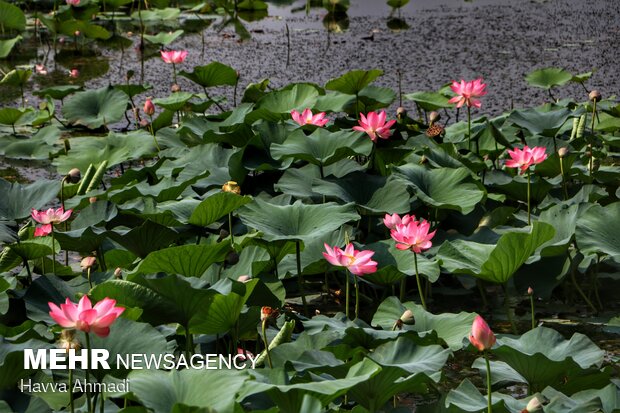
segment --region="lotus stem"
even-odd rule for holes
[[[469,105],[467,107],[468,125],[468,150],[471,151],[471,109]]]
[[[88,267],[87,270],[87,277],[89,285],[89,288],[92,290],[93,287],[91,277],[91,267]]]
[[[27,259],[25,258],[23,258],[23,263],[25,268],[26,268],[28,276],[28,284],[31,284],[32,282],[32,275],[30,267]]]
[[[51,226],[52,246],[52,271],[54,275],[56,275],[55,266],[55,236],[54,225],[52,222]]]
[[[360,296],[359,290],[359,286],[358,279],[356,275],[353,275],[354,279],[355,293],[355,319],[359,319],[359,294]]]
[[[579,285],[576,279],[575,270],[572,259],[569,252],[568,256],[571,266],[571,280],[573,284],[573,285],[579,294],[584,300],[588,306],[592,309],[595,314],[599,311],[597,309],[589,299]]]
[[[193,340],[191,332],[190,334],[189,326],[185,326],[186,344],[186,349],[187,357],[189,358],[194,353],[193,348]]]
[[[177,84],[176,67],[175,63],[172,63],[173,69],[173,76],[174,84]]]
[[[266,326],[269,318],[265,318],[262,322],[262,335],[265,347],[266,354],[267,356],[267,360],[270,368],[273,368],[272,362],[270,354],[269,345],[268,339],[266,333]]]
[[[530,201],[531,191],[531,173],[529,169],[528,170],[528,174],[527,193],[527,204],[528,222],[528,226],[531,225],[531,205]]]
[[[486,373],[487,385],[487,405],[488,413],[492,413],[492,396],[491,375],[491,371],[488,351],[485,351],[484,354],[486,369],[487,375]]]
[[[303,310],[304,308],[304,315],[308,316],[308,312],[307,303],[304,290],[302,272],[301,268],[300,245],[300,241],[296,241],[296,259],[298,280],[298,284],[302,300]]]
[[[400,287],[400,294],[399,298],[402,304],[403,301],[404,303],[405,298],[406,288],[406,276],[401,280]]]
[[[159,154],[160,150],[161,151],[160,147],[156,138],[156,135],[153,126],[153,120],[152,115],[149,115],[150,120],[149,127],[150,131],[154,141],[155,146]]]
[[[503,284],[503,287],[505,295],[504,306],[505,304],[505,310],[513,332],[514,335],[518,334],[518,332],[517,327],[513,318],[510,306],[510,302],[509,289],[507,282]]]
[[[349,273],[345,271],[345,313],[348,320],[350,316],[350,310],[349,312],[350,304],[350,290]]]
[[[232,223],[232,213],[231,211],[228,215],[229,231],[231,239],[231,246],[234,246],[234,239]]]
[[[73,388],[73,371],[70,367],[69,369],[68,378],[68,389],[70,401],[70,412],[73,413],[75,412],[74,405],[74,395],[72,390]]]
[[[85,378],[87,387],[86,391],[87,403],[87,411],[90,413],[94,413],[94,407],[92,403],[92,396],[90,392],[90,367],[91,359],[90,361],[91,353],[91,349],[90,338],[89,333],[85,333],[85,337],[87,352],[87,365],[85,371]]]
[[[560,167],[562,182],[563,189],[564,195],[564,200],[568,200],[568,196],[567,185],[564,170],[563,161],[563,157],[560,157]]]
[[[422,305],[425,311],[427,309],[425,300],[421,285],[421,282],[418,269],[417,255],[418,254],[414,252],[414,262],[416,277],[417,286],[419,295],[421,302]]]
[[[594,139],[594,127],[596,115],[597,101],[595,98],[593,101],[593,107],[592,118],[591,127],[592,139]],[[589,161],[589,175],[592,176],[593,168],[593,159],[594,159],[592,151],[592,143],[590,142],[589,146],[589,150],[591,155]]]
[[[530,300],[531,310],[531,327],[532,329],[536,328],[535,309],[534,295],[532,294],[529,295]]]

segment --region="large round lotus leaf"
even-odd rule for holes
[[[414,92],[416,93],[407,94],[403,96],[408,100],[412,100],[423,109],[426,111],[431,111],[443,108],[449,108],[453,106],[449,102],[448,104],[449,98],[444,95],[440,93],[434,92]]]
[[[439,249],[437,256],[441,261],[441,266],[451,273],[461,273],[470,274],[487,281],[503,284],[509,280],[513,275],[530,257],[536,250],[546,242],[553,238],[555,231],[552,225],[541,222],[534,222],[529,229],[506,232],[500,237],[496,245],[492,245],[463,240],[445,241]]]
[[[97,349],[105,349],[109,351],[110,356],[108,362],[110,365],[110,370],[104,370],[100,369],[91,371],[94,376],[101,379],[107,374],[120,378],[125,377],[130,371],[121,364],[117,362],[119,357],[126,361],[127,359],[131,364],[132,354],[135,354],[146,357],[157,356],[166,354],[168,349],[168,344],[166,338],[158,331],[153,327],[148,324],[129,320],[121,317],[114,322],[110,327],[110,335],[104,338],[91,334],[91,347]],[[146,363],[142,367],[146,369]]]
[[[220,413],[231,413],[235,411],[236,397],[245,382],[249,377],[246,372],[242,371],[223,369],[214,370],[202,369],[185,369],[183,370],[173,370],[168,372],[162,371],[136,370],[129,374],[130,390],[145,407],[155,412],[170,412],[177,411],[188,412],[188,409],[175,410],[175,406],[182,405],[199,408],[212,409]],[[211,367],[216,366],[211,359]]]
[[[410,164],[394,168],[396,176],[415,189],[415,194],[422,202],[436,208],[457,210],[466,215],[472,211],[478,203],[485,198],[486,192],[483,186],[471,176],[471,172],[467,168],[449,169],[451,168],[429,169],[419,165]]]
[[[529,331],[518,338],[503,337],[498,339],[497,345],[492,351],[497,358],[506,363],[527,381],[530,387],[530,391],[540,391],[549,386],[570,394],[587,387],[597,387],[608,382],[610,371],[599,370],[602,363],[605,352],[596,346],[587,336],[577,333],[572,336],[570,340],[565,340],[563,336],[554,330],[542,326]]]
[[[82,86],[78,85],[60,85],[58,86],[54,86],[44,89],[40,90],[36,90],[32,92],[35,96],[42,97],[49,96],[53,99],[60,100],[71,94],[83,90]]]
[[[362,70],[353,70],[338,78],[333,79],[327,82],[325,88],[329,90],[334,90],[343,93],[351,95],[359,94],[359,92],[375,80],[375,79],[383,74],[382,70],[373,69],[368,71]]]
[[[558,131],[566,122],[569,118],[575,116],[574,112],[566,108],[552,111],[543,111],[539,109],[527,108],[529,109],[518,109],[513,111],[510,115],[507,120],[524,129],[534,135],[539,134],[550,137],[554,137]]]
[[[20,343],[6,342],[3,340],[0,350],[0,389],[14,389],[20,380],[33,374],[33,370],[29,369],[24,369],[24,349],[31,349],[35,351],[39,349],[50,349],[55,348],[54,344],[36,339],[31,339]],[[8,411],[12,411],[10,408]]]
[[[9,3],[4,1],[0,1],[0,25],[2,28],[3,35],[6,29],[14,29],[18,31],[24,30],[26,25],[26,18],[24,12],[18,7]]]
[[[202,226],[207,226],[213,223],[244,205],[252,201],[252,198],[248,196],[243,196],[228,192],[219,192],[203,200],[195,209],[192,213],[189,219],[190,224]]]
[[[17,42],[21,41],[24,38],[20,35],[19,35],[15,37],[16,38],[5,40],[0,40],[0,59],[3,59],[7,57]]]
[[[271,146],[271,154],[273,158],[279,160],[283,158],[290,157],[307,161],[316,165],[329,165],[350,156],[361,155],[368,156],[372,149],[373,145],[366,135],[362,136],[357,132],[346,130],[335,132],[331,132],[323,128],[317,128],[311,135],[307,136],[300,129],[290,134],[282,144],[274,143]]]
[[[341,178],[330,178],[322,180],[313,180],[312,191],[326,196],[332,198],[336,198],[344,202],[352,202],[366,214],[377,215],[382,215],[386,213],[405,213],[410,211],[410,196],[405,186],[396,180],[390,180],[385,177],[368,175],[362,172],[355,172]]]
[[[555,86],[560,86],[570,81],[573,77],[573,75],[564,69],[550,67],[552,68],[545,68],[536,70],[528,74],[525,78],[528,83],[533,86],[545,89],[549,89]]]
[[[300,200],[291,205],[276,205],[257,198],[253,202],[241,208],[238,213],[242,221],[248,226],[262,232],[265,238],[272,240],[288,239],[295,240],[310,240],[337,229],[342,225],[350,221],[355,221],[360,218],[354,209],[352,204],[340,205],[333,203],[328,203],[320,205],[305,205]]]
[[[236,85],[238,77],[236,71],[231,67],[218,62],[213,62],[204,66],[196,66],[191,73],[182,71],[179,74],[191,80],[204,88],[228,85],[232,86]]]
[[[279,113],[289,113],[294,109],[298,111],[302,111],[307,108],[312,108],[316,102],[319,95],[317,87],[307,84],[295,84],[290,85],[283,89],[269,93],[262,97],[256,104],[256,109],[263,109],[270,112]]]
[[[38,180],[31,184],[24,185],[17,183],[12,183],[0,178],[0,191],[3,195],[0,199],[0,219],[5,220],[10,220],[23,219],[30,216],[31,209],[41,209],[54,199],[60,190],[60,181]]]
[[[151,35],[145,34],[144,39],[152,43],[158,44],[166,46],[174,41],[185,32],[182,30],[177,30],[173,32],[161,32],[156,35]]]
[[[128,98],[125,93],[110,87],[105,87],[99,89],[89,90],[81,92],[77,92],[66,101],[62,108],[63,114],[70,123],[82,125],[91,129],[95,129],[105,125],[109,125],[120,121],[123,117],[127,108]]]
[[[450,391],[442,404],[441,408],[437,410],[443,413],[460,413],[465,412],[470,413],[486,413],[488,400],[487,396],[480,393],[474,384],[472,384],[468,378],[461,382],[457,388]],[[526,402],[520,402],[513,399],[510,396],[499,393],[492,393],[492,411],[499,413],[518,413],[526,406]],[[515,401],[518,406],[514,406],[519,410],[509,409],[506,405],[506,397]]]
[[[397,297],[389,297],[380,304],[372,320],[372,325],[381,327],[385,330],[391,330],[396,322],[403,314],[407,309],[413,312],[415,323],[412,325],[404,325],[403,329],[415,331],[420,333],[425,332],[435,331],[439,337],[447,344],[450,349],[455,351],[463,348],[463,340],[468,337],[471,331],[471,326],[476,315],[475,313],[462,312],[457,314],[447,313],[433,314],[423,309],[423,307],[412,302],[400,303]]]
[[[162,272],[170,274],[177,274],[189,277],[200,277],[213,263],[223,261],[230,248],[229,244],[225,242],[212,245],[184,245],[172,247],[152,252],[142,260],[135,270],[135,273],[142,274],[146,274]]]
[[[179,237],[178,233],[167,227],[150,221],[145,221],[144,223],[129,230],[115,229],[109,233],[110,237],[128,250],[140,257],[143,258],[152,252],[167,247]]]
[[[551,387],[546,388],[541,394],[549,400],[549,404],[545,406],[546,411],[573,413],[592,412],[614,413],[620,411],[620,397],[618,397],[618,387],[612,383],[601,389],[590,389],[581,391],[571,395],[570,397]]]
[[[594,253],[601,254],[606,254],[617,263],[620,263],[620,202],[616,202],[603,207],[599,205],[594,205],[580,217],[577,222],[576,237],[577,244],[582,252],[588,254]]]

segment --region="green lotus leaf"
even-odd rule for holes
[[[78,85],[60,85],[58,86],[54,86],[39,90],[35,90],[32,92],[35,96],[42,97],[49,96],[53,99],[62,100],[67,96],[76,92],[83,90],[82,86]]]
[[[30,78],[32,74],[32,70],[28,69],[13,69],[4,75],[2,79],[0,80],[0,84],[4,84],[12,86],[16,86],[20,87],[26,84]]]
[[[0,178],[0,193],[4,194],[0,199],[0,219],[5,220],[10,220],[23,219],[29,217],[32,209],[41,209],[56,197],[60,190],[60,181],[38,180],[31,184],[24,185],[17,183],[12,183]]]
[[[527,108],[529,109],[518,109],[513,111],[510,115],[507,120],[520,127],[525,129],[534,135],[539,134],[549,137],[554,137],[558,131],[566,122],[570,118],[575,116],[574,112],[566,108],[552,111],[543,111],[539,109]]]
[[[396,177],[414,188],[415,194],[421,201],[435,208],[456,210],[464,214],[469,214],[479,202],[485,199],[486,191],[480,183],[472,178],[471,173],[467,168],[449,169],[450,168],[433,169],[429,170],[423,166],[409,164],[394,168]]]
[[[117,378],[123,378],[127,376],[131,370],[126,369],[122,364],[117,363],[118,357],[131,362],[132,354],[144,355],[146,357],[163,355],[168,353],[169,347],[165,336],[149,324],[134,321],[121,317],[114,322],[111,326],[109,336],[102,338],[92,333],[90,338],[92,348],[101,349],[106,349],[110,356],[108,360],[110,366],[110,370],[92,370],[93,375],[100,380],[107,374],[111,375]],[[146,363],[142,367],[147,369]],[[151,367],[152,372],[156,367]]]
[[[26,26],[26,18],[24,12],[18,7],[14,5],[4,1],[0,1],[0,27],[2,27],[2,32],[8,29],[13,29],[19,31],[23,31]]]
[[[610,384],[600,390],[594,389],[590,389],[577,392],[569,397],[551,387],[546,388],[542,393],[550,401],[545,407],[547,411],[559,411],[569,413],[592,412],[602,411],[604,413],[613,413],[620,410],[620,398],[618,395],[618,388],[614,384]]]
[[[292,84],[283,89],[269,93],[262,97],[256,104],[256,109],[263,109],[270,112],[279,113],[289,113],[294,109],[300,112],[307,108],[313,108],[319,95],[319,92],[316,87],[309,84]]]
[[[442,266],[452,273],[463,273],[470,274],[487,281],[498,283],[506,283],[541,245],[553,238],[555,231],[552,225],[541,222],[534,222],[531,228],[525,231],[521,230],[504,233],[498,240],[496,245],[483,244],[476,242],[461,240],[447,241],[443,243],[438,252],[438,257],[442,262]]]
[[[127,108],[128,98],[124,93],[111,87],[105,87],[99,89],[89,90],[73,94],[62,107],[63,114],[70,123],[82,125],[91,129],[96,129],[102,126],[112,124],[120,121],[123,117]]]
[[[343,205],[338,205],[334,203],[328,203],[320,205],[305,205],[300,200],[291,205],[277,205],[255,198],[253,203],[243,206],[238,213],[242,221],[248,226],[262,232],[265,238],[271,240],[299,240],[304,241],[319,237],[324,234],[335,230],[345,223],[358,220],[359,216],[351,204]]]
[[[106,297],[115,299],[119,305],[129,308],[138,308],[142,309],[141,319],[151,324],[156,325],[171,323],[178,323],[184,326],[188,326],[192,318],[208,307],[216,291],[200,288],[196,288],[183,278],[175,275],[169,275],[161,278],[154,278],[135,276],[131,277],[132,281],[120,280],[109,280],[94,287],[90,293],[91,299],[100,300]]]
[[[188,101],[194,97],[194,93],[184,92],[176,92],[165,98],[152,99],[154,104],[162,107],[171,111],[178,111],[184,108]]]
[[[228,192],[219,192],[203,200],[192,213],[188,222],[191,224],[205,227],[217,221],[221,218],[226,216],[244,205],[252,201],[252,197],[248,196],[243,196]]]
[[[20,35],[19,35],[15,37],[16,38],[5,40],[0,40],[0,59],[4,59],[5,58],[9,55],[16,44],[24,38]]]
[[[389,297],[380,304],[372,320],[372,325],[381,327],[385,330],[391,330],[396,322],[403,314],[407,309],[414,313],[415,324],[402,326],[404,330],[411,330],[419,333],[435,331],[437,336],[445,342],[451,350],[455,351],[463,348],[463,340],[468,337],[471,331],[471,326],[475,317],[474,313],[463,312],[456,314],[449,313],[433,314],[423,309],[423,307],[412,302],[408,302],[401,304],[397,297]]]
[[[182,71],[179,74],[191,80],[201,86],[205,88],[228,85],[235,86],[237,83],[238,78],[237,73],[232,67],[218,62],[213,62],[204,66],[196,66],[191,73]]]
[[[83,20],[74,20],[68,20],[61,22],[59,28],[59,32],[67,36],[74,36],[75,31],[78,31],[87,38],[96,39],[100,39],[104,40],[112,37],[112,33],[107,30],[103,27]]]
[[[45,239],[37,239],[32,241],[24,241],[10,245],[11,250],[24,260],[32,260],[50,255],[52,254],[51,239],[49,241]],[[57,242],[55,251],[59,251],[59,246]]]
[[[171,8],[168,7],[159,9],[155,8],[148,10],[142,10],[134,12],[131,16],[132,20],[137,21],[143,20],[144,21],[172,20],[178,18],[181,12],[181,10],[177,8]]]
[[[32,111],[32,109],[18,109],[16,108],[6,107],[1,109],[0,110],[0,124],[5,125],[16,125],[23,116]]]
[[[444,95],[440,93],[434,92],[417,92],[413,93],[404,95],[405,99],[413,101],[425,111],[432,111],[437,110],[443,108],[451,108],[452,104],[448,103],[449,98]]]
[[[299,199],[307,199],[312,198],[319,199],[320,194],[313,192],[312,187],[314,180],[321,178],[320,168],[312,164],[308,164],[298,169],[292,168],[288,168],[274,187],[277,191],[294,196]],[[323,175],[326,177],[331,175],[338,178],[354,172],[364,170],[363,166],[351,159],[346,158],[323,168]]]
[[[332,79],[326,83],[325,88],[329,90],[333,90],[350,95],[358,95],[361,91],[378,77],[382,75],[384,71],[375,69],[370,71],[360,70],[356,70],[350,71],[338,78]]]
[[[162,272],[170,274],[177,274],[189,277],[200,277],[214,263],[223,261],[230,248],[229,243],[221,242],[222,243],[211,245],[186,245],[171,247],[162,250],[150,252],[140,263],[134,272],[138,274],[146,274]]]
[[[409,0],[388,0],[387,3],[390,7],[396,8],[400,8],[408,4],[409,2]]]
[[[615,202],[604,207],[599,205],[594,205],[578,218],[576,232],[576,238],[577,244],[582,252],[586,254],[606,254],[617,263],[620,263],[620,223],[618,219],[620,215],[620,202]]]
[[[260,0],[244,0],[237,4],[237,6],[240,10],[255,11],[266,11],[268,8],[268,4]]]
[[[489,190],[489,192],[497,192],[505,194],[512,198],[523,202],[527,202],[527,177],[523,175],[517,175],[513,177],[504,171],[494,170],[486,172],[485,185]],[[531,203],[541,202],[549,193],[553,186],[549,181],[533,174],[531,178],[530,195]]]
[[[109,7],[113,9],[117,9],[121,7],[130,3],[131,3],[131,0],[106,0],[105,5],[106,3],[106,7]]]
[[[129,230],[116,228],[108,234],[110,237],[124,247],[138,256],[144,259],[150,253],[167,247],[175,241],[179,236],[175,231],[165,226],[149,221],[145,221],[144,223]]]
[[[488,399],[486,395],[481,394],[479,390],[468,379],[464,379],[456,389],[451,390],[446,397],[443,408],[439,411],[448,413],[465,412],[470,412],[483,413],[487,411],[487,407]],[[504,413],[517,413],[521,411],[507,408],[504,398],[506,396],[499,393],[492,393],[492,406],[493,412]],[[527,403],[523,403],[523,409]]]
[[[317,101],[314,107],[317,111],[334,112],[340,112],[345,111],[349,106],[355,102],[355,96],[338,92],[330,92],[318,97]]]
[[[0,349],[0,389],[6,390],[14,388],[21,380],[33,374],[33,370],[28,370],[24,369],[24,349],[31,349],[35,351],[39,349],[48,349],[55,348],[55,346],[47,342],[35,339],[33,339],[20,343],[2,342]],[[8,411],[12,411],[10,408]]]
[[[229,370],[186,369],[185,370],[159,371],[137,370],[130,373],[128,379],[131,384],[131,391],[144,406],[155,412],[172,412],[176,406],[183,405],[201,408],[212,409],[220,413],[231,413],[235,410],[236,398],[249,376],[243,371]],[[181,410],[185,413],[189,410]]]
[[[528,83],[532,86],[544,89],[549,89],[555,86],[561,86],[568,82],[573,78],[572,74],[563,69],[551,67],[536,70],[528,74],[525,78]]]
[[[161,45],[166,46],[174,41],[181,36],[185,32],[182,30],[177,30],[173,32],[161,32],[156,35],[151,35],[145,34],[143,38],[152,43]]]
[[[393,240],[389,239],[366,245],[365,249],[371,250],[375,252],[372,259],[378,262],[378,270],[376,273],[364,275],[364,279],[377,284],[384,285],[391,285],[396,281],[401,279],[403,275],[411,276],[415,276],[414,254],[410,251],[402,251],[397,249]],[[432,260],[419,253],[417,257],[418,263],[418,270],[420,275],[426,277],[429,281],[434,282],[438,279],[440,274],[438,260]],[[399,276],[395,277],[394,272],[398,272]]]
[[[282,144],[274,143],[271,146],[271,154],[274,159],[280,160],[287,157],[292,157],[296,159],[300,159],[318,165],[326,166],[348,157],[358,155],[369,155],[373,146],[372,142],[365,135],[361,136],[357,132],[345,130],[336,132],[331,132],[323,128],[317,128],[311,135],[307,136],[299,129],[289,135]]]
[[[392,89],[370,85],[359,91],[357,107],[355,101],[351,101],[345,109],[346,113],[356,113],[356,111],[365,112],[376,111],[383,108],[386,108],[396,100],[396,94]]]
[[[518,338],[503,337],[498,339],[497,345],[492,351],[497,358],[507,364],[526,380],[531,392],[542,391],[545,387],[550,386],[568,394],[572,394],[586,387],[600,387],[608,382],[610,372],[605,370],[599,370],[603,361],[604,351],[598,348],[587,336],[577,333],[572,336],[570,340],[565,340],[562,335],[554,330],[544,327],[538,327],[529,331]]]

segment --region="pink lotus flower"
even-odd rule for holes
[[[379,113],[373,112],[369,112],[367,116],[361,113],[360,114],[361,119],[358,122],[360,126],[354,126],[353,130],[367,133],[373,142],[377,142],[377,138],[388,139],[391,135],[390,127],[397,121],[393,120],[386,122],[386,111],[382,111]]]
[[[371,259],[375,252],[367,250],[365,251],[361,251],[355,250],[353,244],[349,243],[345,248],[344,251],[336,246],[332,250],[326,242],[324,246],[327,252],[324,252],[323,255],[327,261],[333,265],[346,267],[353,275],[361,275],[373,273],[377,271],[377,263]]]
[[[483,96],[487,94],[485,90],[487,84],[482,83],[484,79],[480,78],[475,80],[466,82],[462,79],[460,82],[452,81],[451,90],[458,95],[449,100],[449,103],[456,103],[458,108],[462,107],[464,105],[469,107],[473,106],[479,108],[481,107],[481,102],[475,98]]]
[[[526,145],[523,149],[516,148],[513,150],[507,150],[511,158],[505,162],[505,166],[513,168],[520,168],[520,175],[524,172],[532,165],[538,164],[542,162],[547,158],[546,149],[545,147],[536,147],[530,148]]]
[[[61,207],[55,210],[51,208],[46,211],[38,211],[32,208],[31,215],[32,219],[37,222],[44,225],[51,224],[57,224],[66,221],[71,216],[72,208],[66,211]],[[50,233],[51,231],[51,225],[50,228]]]
[[[153,103],[151,99],[149,98],[147,98],[145,102],[143,110],[148,116],[152,116],[155,112],[155,108]]]
[[[36,227],[34,233],[34,237],[41,237],[46,236],[50,234],[52,230],[52,228],[51,224],[44,224],[46,225],[38,226]]]
[[[470,342],[480,351],[491,349],[496,342],[496,338],[494,334],[486,322],[481,316],[477,315],[472,325],[472,329],[469,338]]]
[[[307,108],[300,114],[298,111],[294,110],[291,111],[291,116],[293,120],[301,126],[308,125],[313,125],[321,127],[325,126],[329,120],[324,118],[326,114],[323,112],[318,113],[314,115],[311,110]]]
[[[48,73],[48,72],[44,65],[40,64],[36,64],[35,67],[35,72],[40,75],[47,75]]]
[[[405,215],[401,218],[398,214],[391,214],[393,215],[386,214],[383,220],[385,226],[390,230],[395,229],[397,225],[405,224],[405,225],[411,221],[415,220],[415,216],[409,215],[410,214]]]
[[[78,6],[80,4],[80,0],[66,0],[66,4],[72,6]]]
[[[170,63],[175,64],[182,63],[185,59],[188,53],[187,51],[165,51],[161,50],[161,56],[164,62],[166,63]]]
[[[74,68],[70,70],[69,75],[71,78],[75,78],[79,77],[79,70]]]
[[[400,224],[391,230],[391,236],[396,242],[396,248],[400,250],[406,250],[410,249],[416,253],[420,253],[424,250],[429,249],[432,245],[431,239],[435,236],[436,231],[430,232],[430,223],[425,220],[420,221],[410,220],[409,222]]]
[[[51,310],[49,314],[62,328],[72,328],[83,331],[87,333],[92,332],[101,337],[105,337],[109,335],[110,329],[110,325],[126,310],[122,307],[115,307],[116,301],[107,297],[100,301],[93,307],[89,299],[86,295],[82,297],[77,305],[72,302],[67,298],[65,303],[59,307],[55,304],[50,302],[48,304]]]

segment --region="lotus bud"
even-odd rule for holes
[[[155,108],[151,98],[147,98],[145,102],[143,110],[148,116],[152,116],[155,112]]]
[[[234,193],[239,195],[241,194],[241,190],[239,185],[234,181],[229,181],[221,187],[224,192],[229,192]]]
[[[80,265],[83,270],[86,270],[91,268],[95,265],[96,261],[96,258],[92,256],[90,256],[82,259]]]
[[[81,178],[81,173],[79,169],[75,168],[73,168],[67,173],[66,178],[67,181],[74,184],[79,182]]]
[[[558,150],[558,154],[560,158],[564,158],[567,154],[568,156],[569,151],[567,147],[563,147]]]
[[[97,197],[90,197],[89,199],[89,203],[92,204],[96,202],[97,202],[98,198],[97,200]]]
[[[248,275],[242,275],[238,277],[237,281],[240,282],[245,283],[251,280],[251,277]]]
[[[399,320],[404,324],[407,325],[413,325],[415,321],[413,312],[411,310],[407,309],[407,311],[406,309],[402,315],[401,315]]]
[[[122,279],[122,269],[119,267],[117,267],[114,272],[114,277],[117,279]]]
[[[172,93],[176,93],[180,91],[181,91],[181,89],[179,85],[177,84],[173,84],[171,87],[171,91]]]
[[[75,78],[79,77],[80,72],[79,71],[79,70],[75,68],[70,70],[69,75],[71,78]]]
[[[602,97],[600,92],[596,90],[592,90],[589,94],[589,100],[593,102],[598,102],[600,101]]]
[[[261,322],[265,322],[277,314],[276,313],[272,307],[267,306],[263,306],[261,309]]]
[[[538,397],[534,396],[528,403],[526,407],[522,412],[523,413],[532,413],[540,410],[542,406],[542,404]]]
[[[65,350],[68,353],[70,349],[74,349],[76,351],[80,350],[81,346],[80,342],[76,339],[74,330],[63,330],[61,333],[60,338],[58,342],[58,347]]]
[[[80,36],[81,32],[79,31],[75,31],[74,34],[75,38],[76,37]]]
[[[534,290],[530,287],[528,287],[527,294],[528,296],[532,296],[534,292]]]
[[[585,156],[589,158],[593,156],[593,155],[592,151],[586,151],[585,154]]]
[[[436,111],[432,111],[429,115],[429,120],[430,124],[432,124],[437,121],[441,119],[441,115],[437,112]]]
[[[403,107],[398,107],[396,111],[396,113],[397,119],[402,120],[407,114],[407,110]]]
[[[469,338],[471,344],[475,346],[479,351],[484,351],[492,348],[496,341],[496,337],[486,322],[481,316],[477,315],[472,325],[472,329]]]

